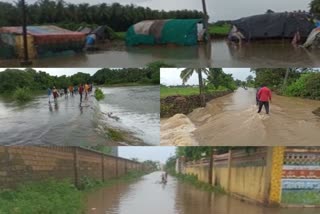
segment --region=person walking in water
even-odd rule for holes
[[[54,87],[53,86],[53,91],[52,91],[54,99],[54,101],[56,101],[59,95],[58,90]]]
[[[271,100],[271,90],[267,87],[264,85],[263,84],[261,88],[258,92],[259,105],[259,109],[257,113],[260,113],[261,111],[263,106],[265,107],[266,113],[267,114],[269,114],[269,103]]]
[[[70,85],[69,88],[69,92],[72,97],[74,94],[74,89],[72,85]]]
[[[89,86],[87,82],[84,87],[85,93],[85,99],[87,99],[88,94],[89,90]]]
[[[49,101],[47,102],[51,103],[50,97],[51,97],[52,92],[51,88],[48,88],[47,92]]]
[[[84,89],[82,84],[81,83],[78,89],[78,90],[80,97],[80,105],[82,102],[82,94]]]

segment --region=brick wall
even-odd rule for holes
[[[82,177],[88,177],[103,180],[123,175],[132,170],[142,170],[142,164],[129,160],[117,157],[110,156],[97,152],[78,147],[56,147],[16,146],[8,147],[0,146],[0,188],[9,187],[14,187],[18,184],[31,181],[38,181],[50,178],[61,179],[69,179],[77,185]]]

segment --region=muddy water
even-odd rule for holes
[[[160,181],[161,172],[155,172],[145,176],[137,182],[129,184],[119,184],[93,192],[88,194],[87,201],[87,214],[151,214],[181,214],[208,213],[231,214],[245,213],[250,214],[316,214],[320,210],[309,208],[302,209],[300,208],[287,209],[273,208],[265,208],[243,202],[228,196],[219,194],[215,194],[201,191],[189,185],[179,182],[173,177],[168,176],[168,184],[161,184]]]
[[[270,108],[270,116],[266,115],[264,109],[258,115],[255,103],[255,89],[250,89],[246,90],[239,88],[235,93],[208,102],[205,108],[198,108],[185,117],[189,118],[188,126],[191,122],[196,128],[192,133],[180,131],[180,136],[172,134],[170,143],[166,142],[166,144],[176,144],[182,136],[187,136],[200,145],[238,145],[242,146],[249,145],[257,146],[286,145],[301,145],[305,144],[310,145],[319,146],[320,132],[320,117],[313,113],[320,105],[320,101],[316,101],[296,98],[285,97],[274,95]],[[175,125],[180,123],[185,124],[181,119],[172,117],[166,121],[162,121],[161,126],[161,141],[170,131],[164,127],[177,128],[181,127],[181,125]],[[191,140],[190,145],[195,144]]]
[[[53,57],[44,58],[33,60],[33,67],[49,67],[53,65],[56,67],[144,67],[148,63],[160,60],[178,67],[270,67],[315,67],[320,66],[320,50],[309,50],[302,48],[296,48],[291,45],[289,41],[258,41],[245,44],[240,48],[236,46],[229,45],[225,40],[217,39],[211,42],[211,46],[203,44],[189,47],[165,46],[150,46],[132,47],[128,48],[124,47],[118,50],[113,50],[75,54],[64,54]],[[18,60],[0,60],[0,67],[21,67]]]
[[[54,65],[54,67],[124,67],[144,67],[149,63],[156,61],[164,61],[167,63],[177,66],[187,66],[196,67],[209,66],[210,62],[210,56],[206,58],[206,53],[203,46],[180,47],[168,46],[158,46],[154,47],[149,46],[145,47],[137,47],[125,48],[122,50],[117,50],[103,51],[88,53],[71,54],[44,58],[33,60],[33,67],[49,67]],[[0,60],[0,67],[21,67],[18,60]]]
[[[1,99],[0,102],[0,144],[5,145],[33,144],[60,145],[84,145],[100,143],[105,143],[106,140],[98,136],[94,129],[96,118],[95,118],[97,111],[97,104],[93,101],[94,97],[89,97],[89,99],[83,102],[81,108],[79,105],[80,102],[79,95],[73,97],[69,96],[68,98],[62,97],[58,98],[57,102],[49,104],[47,96],[38,96],[32,101],[25,105],[21,105]]]
[[[99,102],[101,111],[106,115],[104,118],[106,124],[132,132],[134,136],[142,140],[145,144],[154,145],[159,145],[160,139],[160,113],[159,98],[160,100],[159,86],[138,86],[136,87],[124,87],[102,88],[105,95],[105,99]],[[116,120],[107,116],[111,112],[115,116],[120,120]]]
[[[241,47],[231,44],[225,40],[217,39],[212,44],[212,55],[213,63],[215,67],[295,67],[299,66],[312,67],[320,65],[320,49],[308,49],[297,47],[293,47],[290,43],[290,41],[255,41],[248,43],[244,43]]]

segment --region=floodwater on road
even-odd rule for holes
[[[319,146],[320,132],[320,117],[312,112],[320,107],[320,101],[311,100],[273,95],[272,102],[270,105],[270,115],[266,115],[264,108],[260,114],[257,113],[257,107],[255,104],[255,96],[256,90],[251,88],[247,90],[240,88],[233,93],[226,96],[214,99],[207,103],[206,108],[199,108],[187,115],[179,114],[172,117],[161,122],[161,145],[163,141],[167,145],[176,145],[182,137],[185,139],[184,143],[194,144],[203,145],[257,146],[302,145],[310,145]],[[192,132],[186,131],[186,127],[191,127],[195,127]],[[178,130],[175,135],[174,130]]]
[[[159,86],[139,86],[137,87],[124,87],[102,88],[105,94],[105,99],[98,102],[94,98],[93,93],[80,105],[80,96],[78,95],[58,98],[57,102],[48,103],[48,97],[44,95],[36,96],[34,100],[24,105],[18,105],[17,103],[0,98],[0,145],[18,145],[35,144],[80,146],[95,145],[123,145],[122,142],[118,142],[108,135],[108,128],[127,135],[126,139],[132,140],[137,145],[159,145],[160,139],[160,127]],[[107,115],[112,112],[111,118]],[[124,142],[130,144],[131,142]]]
[[[184,183],[178,182],[175,177],[168,176],[168,180],[167,184],[161,184],[161,172],[155,172],[142,177],[139,181],[132,183],[121,183],[89,193],[87,197],[87,214],[162,214],[189,214],[200,213],[235,214],[243,213],[250,214],[315,214],[319,213],[319,209],[313,208],[289,208],[285,209],[279,208],[266,208],[241,201],[227,195],[218,194],[202,191]]]
[[[171,45],[157,46],[124,47],[120,49],[111,49],[106,51],[102,51],[72,54],[62,54],[58,56],[42,58],[33,60],[33,67],[60,67],[144,67],[149,63],[156,61],[161,61],[179,67],[315,67],[320,66],[320,50],[310,50],[292,46],[289,40],[271,41],[255,41],[248,43],[244,43],[241,48],[237,46],[232,45],[223,39],[215,39],[208,45],[202,44],[194,46],[175,46]],[[18,60],[0,60],[0,67],[21,67]]]
[[[7,145],[43,144],[50,145],[71,145],[76,146],[87,145],[90,143],[105,143],[106,140],[99,136],[97,134],[94,130],[94,124],[97,119],[95,117],[98,111],[97,106],[92,97],[82,103],[81,107],[79,106],[80,102],[79,95],[71,96],[67,98],[63,96],[58,98],[57,102],[48,103],[48,97],[44,95],[36,97],[34,100],[25,105],[19,105],[11,101],[7,101],[3,99],[0,100],[0,145]]]
[[[262,41],[254,41],[247,43],[243,43],[242,46],[235,45],[223,39],[213,40],[212,47],[212,55],[213,63],[214,67],[253,67],[257,68],[266,67],[270,68],[271,67],[313,67],[320,66],[320,49],[308,49],[300,47],[295,47],[291,45],[290,41],[286,40]]]
[[[160,139],[160,108],[159,104],[160,94],[160,88],[158,84],[157,86],[145,86],[123,87],[102,88],[105,95],[105,99],[99,102],[101,112],[105,114],[112,113],[112,116],[116,116],[120,120],[114,120],[106,115],[105,123],[113,123],[111,125],[132,132],[134,136],[142,140],[145,144],[152,145],[159,145]]]

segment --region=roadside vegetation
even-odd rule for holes
[[[272,90],[281,95],[289,96],[306,98],[311,99],[320,100],[320,71],[316,69],[298,68],[284,69],[286,68],[270,69],[265,69],[259,68],[261,69],[253,69],[253,71],[256,75],[254,82],[254,86],[258,87],[264,84],[271,88]]]
[[[96,88],[94,94],[95,98],[99,101],[105,98],[105,96],[101,89],[100,88]]]
[[[227,37],[231,29],[231,24],[225,23],[214,23],[216,24],[211,24],[209,27],[209,31],[208,29],[209,34],[213,37]]]
[[[85,202],[86,192],[93,191],[98,188],[108,187],[119,183],[123,183],[135,181],[145,174],[144,172],[132,171],[121,177],[108,180],[104,182],[85,177],[80,180],[79,188],[77,188],[68,180],[61,181],[49,180],[45,181],[28,183],[21,185],[15,189],[10,189],[0,190],[0,214],[51,214],[55,213],[64,214],[78,214],[85,213]]]

